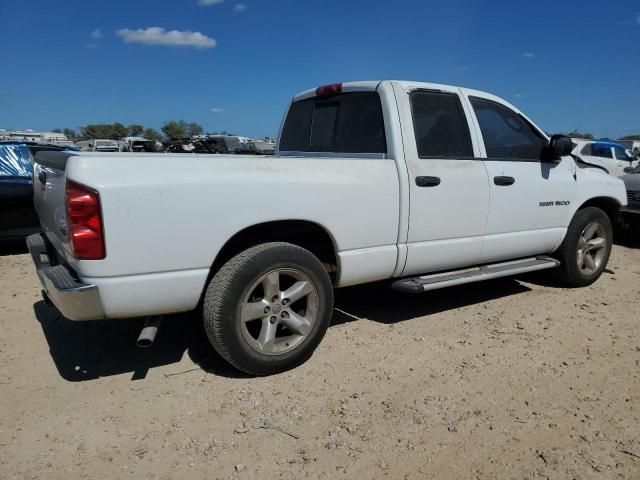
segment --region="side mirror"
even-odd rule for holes
[[[549,144],[549,152],[551,156],[557,158],[567,156],[571,153],[575,146],[571,138],[565,135],[557,134],[551,137]]]
[[[630,167],[625,167],[623,170],[624,173],[631,173],[633,171],[633,167],[629,166]]]

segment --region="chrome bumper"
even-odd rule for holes
[[[48,246],[45,236],[40,232],[27,237],[27,244],[46,297],[51,301],[64,317],[71,320],[87,320],[104,319],[104,314],[99,295],[98,289],[95,285],[83,283],[76,278],[75,272],[65,264],[57,264],[54,250]]]

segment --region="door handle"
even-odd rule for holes
[[[515,182],[515,178],[508,176],[497,176],[495,177],[494,178],[494,184],[498,186],[509,186],[514,184]]]
[[[439,177],[429,176],[418,176],[415,178],[415,182],[418,187],[433,187],[438,186],[441,182],[440,178]]]
[[[42,185],[46,184],[46,180],[47,176],[45,171],[41,170],[38,175],[38,178],[40,182]]]

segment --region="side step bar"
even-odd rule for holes
[[[547,256],[540,256],[518,260],[481,266],[463,270],[453,271],[403,279],[393,282],[392,289],[407,293],[421,293],[446,287],[482,281],[534,271],[559,267],[560,261]]]

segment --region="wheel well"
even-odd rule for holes
[[[273,241],[286,242],[305,248],[318,257],[333,280],[337,269],[337,259],[333,240],[324,228],[313,222],[298,220],[285,220],[262,223],[248,227],[240,231],[228,240],[217,255],[211,268],[210,277],[214,275],[221,266],[237,254],[255,245]]]
[[[604,211],[608,216],[610,220],[612,225],[614,225],[617,223],[619,216],[619,211],[621,206],[619,202],[615,199],[610,197],[597,197],[589,200],[584,203],[580,206],[578,210],[583,209],[589,207],[596,207]]]

